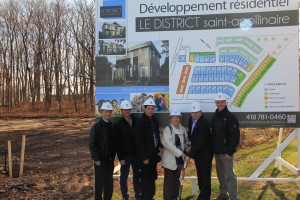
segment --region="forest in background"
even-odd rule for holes
[[[0,2],[0,116],[33,115],[41,116],[78,115],[89,116],[94,115],[95,105],[94,99],[95,69],[95,2],[86,0],[77,0],[73,1],[61,0],[4,0]]]

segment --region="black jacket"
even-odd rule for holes
[[[155,164],[160,161],[160,157],[156,154],[159,152],[159,147],[163,148],[162,147],[159,134],[159,127],[157,119],[153,116],[152,115],[151,119],[145,115],[145,113],[144,112],[138,121],[137,121],[134,134],[135,134],[136,149],[138,158],[141,162],[145,160],[149,159],[150,164]],[[153,130],[151,125],[151,121],[152,119],[155,129],[156,129],[155,133],[158,143],[158,145],[155,149]]]
[[[93,126],[90,132],[89,142],[89,146],[91,154],[91,156],[94,161],[98,161],[105,162],[105,161],[114,159],[116,154],[115,139],[113,127],[111,123],[112,122],[105,122],[101,117]]]
[[[137,120],[135,117],[131,116],[132,122],[132,126],[128,123],[124,117],[123,117],[115,124],[114,128],[116,135],[117,152],[119,160],[124,160],[124,157],[127,156],[131,156],[136,154],[135,140],[134,137],[134,128]]]
[[[236,149],[239,143],[240,135],[239,123],[236,117],[229,111],[227,107],[224,110],[220,111],[216,110],[211,122],[213,141],[213,152],[216,154],[227,154],[231,156],[236,152]]]
[[[191,150],[186,154],[190,157],[194,159],[196,164],[211,164],[213,155],[212,152],[212,141],[210,128],[209,123],[205,117],[201,116],[196,123],[192,133],[191,134],[192,126],[192,118],[189,119],[188,130],[188,135],[189,139],[191,142]]]

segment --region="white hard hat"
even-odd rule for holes
[[[172,110],[169,115],[170,117],[173,116],[181,116],[181,112],[177,109],[176,108]]]
[[[215,96],[215,101],[219,101],[226,100],[226,95],[224,93],[218,92],[216,98]]]
[[[123,100],[120,105],[120,108],[123,109],[132,109],[132,107],[131,103],[127,100]]]
[[[111,110],[112,112],[113,108],[110,102],[104,102],[102,105],[100,110]]]
[[[145,100],[144,105],[145,106],[156,106],[154,101],[153,98],[149,98]]]
[[[197,112],[202,111],[201,105],[200,102],[194,102],[193,101],[192,106],[191,112]]]

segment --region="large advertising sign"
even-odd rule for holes
[[[299,18],[298,1],[290,0],[201,0],[179,0],[97,0],[96,14],[96,116],[100,115],[98,109],[104,101],[111,101],[114,107],[113,116],[120,116],[119,104],[124,99],[130,100],[133,106],[133,113],[142,113],[144,100],[152,97],[156,104],[156,115],[163,121],[168,121],[168,113],[172,108],[177,108],[184,113],[184,121],[188,116],[192,101],[200,101],[205,115],[210,119],[216,107],[214,99],[218,91],[226,94],[228,107],[239,119],[241,126],[248,127],[299,127],[299,111],[300,107],[299,96],[299,61],[298,56]]]

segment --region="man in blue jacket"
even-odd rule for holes
[[[240,136],[239,123],[237,119],[228,109],[226,105],[226,97],[224,93],[218,93],[215,99],[215,103],[217,108],[211,122],[213,142],[213,151],[215,155],[216,167],[217,176],[220,184],[219,189],[220,189],[220,193],[216,200],[226,200],[230,198],[231,200],[235,200],[239,199],[238,195],[237,184],[237,178],[233,168],[234,162],[233,163],[234,154],[239,143]]]

